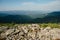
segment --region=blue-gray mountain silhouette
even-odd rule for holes
[[[18,12],[15,12],[16,14],[14,14],[14,12],[10,12],[10,11],[9,12],[0,12],[0,23],[11,23],[11,22],[14,22],[14,23],[44,23],[45,22],[45,23],[52,22],[54,23],[54,22],[57,23],[60,22],[60,11],[57,11],[57,12],[51,12],[51,13],[42,14],[41,12],[39,15],[37,14],[37,12],[36,13],[35,12],[28,12],[28,13],[27,12],[25,12],[25,15],[23,11],[22,12],[19,12],[19,11]],[[33,13],[35,15],[35,18],[33,16],[28,15],[28,13],[31,13],[32,14]],[[42,17],[41,15],[43,15]],[[37,16],[36,15],[37,14]],[[46,15],[46,14],[48,14]],[[39,16],[37,17],[37,16]],[[34,13],[35,13],[35,14]],[[44,16],[44,17],[43,17]]]

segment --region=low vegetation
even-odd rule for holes
[[[60,28],[60,23],[34,23],[37,24],[41,27],[45,28],[46,27],[56,28]],[[0,23],[0,27],[4,26],[7,27],[14,27],[20,25],[20,26],[24,26],[25,24],[25,26],[30,25],[28,23],[24,24],[20,24],[10,23]],[[32,22],[31,24],[33,24]]]

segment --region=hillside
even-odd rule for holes
[[[29,16],[23,15],[7,15],[9,16],[0,17],[0,23],[13,23],[11,22],[16,23],[26,23],[32,20]]]
[[[56,23],[60,22],[60,12],[58,11],[59,12],[54,12],[48,13],[48,15],[43,18],[38,18],[34,19],[34,22],[41,22],[42,23],[47,22],[51,22]]]
[[[8,23],[14,22],[17,23],[48,23],[49,22],[56,23],[60,22],[60,11],[48,13],[34,12],[36,11],[30,12],[32,11],[26,11],[18,12],[20,11],[12,12],[14,11],[10,12],[11,11],[7,12],[0,12],[0,22],[3,23],[7,22]],[[11,14],[10,15],[10,13],[11,13]],[[15,14],[14,15],[14,13],[15,13]]]

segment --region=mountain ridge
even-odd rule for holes
[[[46,13],[46,14],[39,14],[39,13],[37,14],[37,11],[36,14],[34,14],[35,12],[32,12],[32,13],[30,12],[31,14],[33,13],[32,18],[31,15],[28,15],[28,14],[26,15],[25,14],[22,14],[22,13],[18,15],[18,14],[15,14],[13,15],[13,14],[7,14],[7,13],[10,13],[8,12],[6,13],[4,12],[3,14],[2,13],[0,13],[1,14],[5,16],[2,16],[0,15],[0,22],[16,22],[16,23],[46,23],[46,22],[60,22],[59,20],[60,20],[60,11],[57,11],[57,12]],[[35,19],[34,17],[36,17]],[[33,16],[35,16],[33,17]],[[28,12],[29,13],[29,12]],[[6,14],[6,15],[5,15]],[[38,17],[37,16],[38,16]]]

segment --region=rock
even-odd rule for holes
[[[24,32],[25,33],[29,32],[28,31],[28,28],[25,26],[23,26],[22,29]]]
[[[29,24],[28,26],[24,25],[26,26],[22,25],[23,26],[16,25],[16,27],[10,28],[9,29],[1,27],[0,30],[2,30],[4,32],[0,33],[0,40],[5,40],[3,39],[10,40],[60,40],[60,29],[58,28],[53,28],[53,29],[49,27],[43,28],[39,28],[41,27],[37,24]],[[3,29],[4,29],[5,30],[3,30]]]
[[[19,35],[19,36],[24,35],[24,32],[20,32]]]
[[[6,40],[6,38],[0,38],[0,40]]]
[[[59,38],[55,39],[53,40],[60,40],[60,38],[58,39]]]
[[[43,29],[49,32],[50,29],[51,31],[51,28],[49,27],[45,27],[47,28]]]
[[[5,33],[7,36],[15,31],[13,30],[15,29],[10,29],[5,32]]]
[[[1,33],[7,30],[8,29],[10,28],[2,26],[1,28],[0,26],[0,33]]]
[[[6,34],[5,33],[1,33],[0,35],[0,39],[5,39],[6,38]]]
[[[16,28],[14,33],[11,33],[14,35],[19,34],[20,31],[17,29]]]

